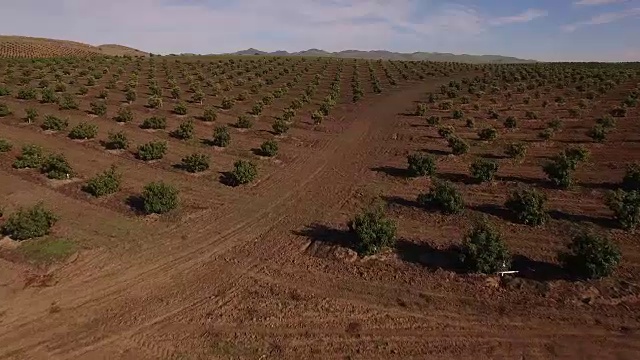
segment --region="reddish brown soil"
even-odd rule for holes
[[[439,172],[458,182],[469,208],[462,216],[445,216],[413,207],[416,194],[429,188],[430,180],[403,178],[406,155],[417,150],[448,152],[445,142],[420,118],[400,115],[452,78],[429,77],[426,82],[409,81],[379,96],[369,95],[357,105],[342,105],[318,131],[299,124],[283,140],[278,163],[260,159],[260,181],[248,187],[230,188],[217,182],[217,171],[227,171],[236,157],[252,157],[246,150],[259,145],[271,123],[259,122],[256,130],[238,136],[232,147],[212,157],[212,174],[190,176],[170,167],[194,146],[171,140],[169,155],[157,164],[144,164],[127,154],[108,154],[94,141],[79,144],[57,134],[47,135],[15,117],[0,120],[0,134],[18,144],[33,142],[64,153],[84,179],[116,162],[126,175],[124,191],[104,200],[93,200],[80,191],[80,182],[55,188],[38,174],[9,168],[17,151],[0,156],[0,195],[13,205],[45,200],[63,219],[55,231],[87,244],[74,261],[41,270],[56,279],[39,287],[25,286],[24,263],[0,261],[0,358],[79,359],[346,358],[360,359],[489,358],[522,359],[564,358],[635,359],[640,351],[639,284],[640,245],[637,234],[608,230],[623,252],[623,262],[613,278],[592,282],[574,282],[560,277],[555,254],[570,238],[574,225],[587,224],[610,230],[610,212],[602,201],[607,182],[619,182],[627,162],[640,160],[640,135],[637,130],[638,108],[632,110],[603,145],[586,143],[591,152],[591,161],[577,172],[578,187],[567,191],[546,189],[554,216],[549,224],[535,229],[503,220],[499,209],[510,189],[525,181],[545,187],[539,164],[571,142],[589,140],[582,133],[633,84],[622,84],[605,104],[596,104],[585,120],[565,121],[565,129],[550,142],[538,142],[536,133],[553,114],[545,110],[539,120],[520,121],[520,128],[510,133],[502,128],[500,140],[490,144],[475,143],[475,132],[456,125],[459,134],[473,142],[472,153],[461,157],[438,155]],[[503,232],[512,253],[524,256],[537,271],[531,278],[500,279],[431,268],[418,262],[420,255],[438,248],[445,258],[447,245],[458,244],[476,216],[487,213]],[[388,201],[387,211],[399,224],[398,250],[359,260],[343,248],[347,220],[377,195]],[[122,203],[150,180],[160,179],[180,185],[183,207],[173,218],[150,219],[137,216]],[[500,178],[492,184],[467,185],[464,176],[475,154],[501,155],[502,142],[515,137],[531,141],[526,162],[517,165],[501,158]],[[150,134],[124,125],[135,144],[166,134]],[[107,119],[97,119],[101,133],[120,126]],[[349,65],[343,78],[343,96],[349,98]],[[208,136],[208,125],[198,124],[198,135]],[[87,116],[79,112],[71,117],[72,124]],[[179,121],[170,117],[170,129]],[[467,115],[482,117],[468,108]],[[19,100],[6,100],[16,108]],[[359,76],[365,86],[368,74]]]

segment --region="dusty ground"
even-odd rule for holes
[[[609,229],[610,212],[601,202],[608,183],[620,180],[627,162],[640,160],[640,136],[637,131],[638,109],[634,109],[603,145],[586,143],[593,154],[589,164],[579,170],[577,187],[569,191],[546,189],[555,215],[549,225],[533,229],[505,221],[496,209],[516,184],[525,181],[545,187],[539,163],[569,143],[589,140],[582,133],[607,106],[598,104],[587,120],[565,121],[565,129],[551,142],[537,141],[537,132],[553,114],[545,112],[538,121],[523,121],[516,132],[501,131],[500,141],[490,144],[475,143],[475,130],[466,130],[459,120],[459,133],[474,143],[472,154],[459,158],[447,155],[446,143],[420,118],[400,115],[452,78],[432,77],[423,82],[409,81],[379,96],[370,95],[356,105],[343,105],[319,131],[300,125],[284,138],[280,163],[261,160],[259,182],[247,188],[228,188],[216,181],[217,174],[194,177],[171,169],[171,165],[185,153],[187,145],[172,141],[168,158],[155,165],[143,164],[127,155],[115,156],[104,151],[96,142],[75,143],[61,135],[47,135],[12,118],[0,121],[0,134],[16,143],[36,142],[63,152],[85,178],[117,162],[126,172],[125,191],[104,201],[90,199],[79,190],[79,182],[56,187],[34,173],[10,170],[11,155],[0,155],[0,194],[11,204],[30,203],[42,198],[64,218],[56,231],[87,246],[74,257],[50,268],[35,269],[19,261],[0,260],[0,357],[10,359],[89,359],[342,358],[363,359],[486,358],[529,359],[561,358],[636,359],[640,351],[638,285],[639,245],[637,235]],[[448,245],[459,243],[474,217],[487,213],[501,227],[511,251],[522,258],[521,263],[536,270],[530,278],[505,279],[459,274],[453,269],[435,269],[418,261],[423,253],[445,252]],[[554,253],[568,241],[575,225],[590,224],[608,230],[623,252],[624,261],[614,277],[596,282],[574,282],[560,277]],[[356,259],[344,246],[347,220],[377,195],[388,202],[388,213],[397,220],[400,231],[397,250],[366,259]],[[415,196],[429,187],[429,179],[406,179],[402,174],[407,153],[422,149],[438,155],[439,172],[456,181],[470,207],[463,215],[448,217],[414,208]],[[149,219],[134,215],[122,202],[148,181],[157,178],[180,184],[184,207],[173,218]],[[466,185],[464,175],[474,155],[501,155],[501,141],[513,138],[530,139],[529,155],[522,166],[501,158],[500,178],[494,184]],[[266,121],[212,160],[215,171],[228,169],[233,160],[261,142],[270,123]],[[135,143],[166,134],[150,134],[127,126]],[[101,134],[120,125],[99,118]],[[343,77],[343,96],[348,97],[349,74]],[[87,116],[79,112],[70,121],[74,122]],[[617,89],[621,93],[630,88],[631,82]],[[199,135],[211,131],[199,124]],[[620,95],[612,93],[611,103],[617,103]]]

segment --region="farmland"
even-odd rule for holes
[[[633,358],[639,345],[638,278],[638,179],[632,164],[640,162],[639,106],[640,67],[636,64],[569,64],[483,65],[297,57],[90,57],[0,60],[0,137],[5,144],[0,156],[1,223],[12,239],[1,249],[0,355],[9,358],[323,358],[505,357],[510,358],[588,357]],[[501,235],[507,258],[472,269],[462,241],[479,222]],[[610,265],[588,273],[561,260],[569,242],[586,230],[604,244],[596,254],[609,254]],[[358,240],[352,220],[365,209],[378,207],[396,230],[392,240],[378,246]],[[39,203],[56,218],[50,230],[42,237],[15,230],[10,217]],[[518,213],[513,194],[533,194],[541,198],[539,212]],[[31,256],[53,248],[59,253],[73,247],[73,254],[51,262]],[[496,277],[496,270],[517,270],[515,275]],[[435,190],[442,187],[448,195],[443,202]],[[626,200],[611,201],[614,190]]]

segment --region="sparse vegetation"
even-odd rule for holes
[[[58,217],[48,210],[41,203],[29,208],[21,208],[9,217],[2,226],[2,233],[18,241],[41,237],[49,234],[51,227],[58,221]]]
[[[355,250],[362,256],[371,255],[377,253],[382,249],[386,247],[390,247],[394,245],[396,233],[396,225],[394,221],[386,218],[381,208],[376,208],[367,210],[358,215],[351,221],[348,224],[350,231],[355,236]]]
[[[90,194],[95,197],[100,197],[115,193],[119,191],[121,185],[122,175],[115,166],[111,166],[111,168],[102,173],[101,173],[90,179],[87,183],[83,188],[84,191]]]
[[[145,186],[142,193],[142,203],[144,212],[148,214],[163,214],[175,209],[178,205],[178,190],[174,187],[163,182],[152,182]]]
[[[424,193],[419,195],[417,201],[420,205],[428,209],[435,209],[445,214],[458,214],[462,212],[465,205],[462,197],[452,183],[445,181],[437,181],[429,193]]]
[[[435,175],[436,170],[436,166],[435,159],[431,156],[421,153],[410,154],[407,158],[409,175],[413,177],[426,176],[431,176]]]
[[[548,215],[545,206],[547,198],[544,194],[532,189],[524,188],[512,192],[510,198],[506,201],[505,206],[508,209],[513,213],[515,220],[525,225],[536,226],[544,224],[548,220]]]
[[[621,254],[618,248],[607,238],[591,232],[583,232],[573,238],[566,252],[560,254],[560,260],[568,271],[579,277],[587,279],[597,279],[611,275],[621,260]]]
[[[497,229],[485,220],[485,221],[475,225],[473,229],[466,235],[462,245],[461,260],[467,271],[475,273],[494,274],[499,271],[505,271],[509,269],[511,258],[505,243],[502,239],[501,235]]]

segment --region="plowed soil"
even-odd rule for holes
[[[40,271],[51,278],[25,287],[27,265],[0,259],[0,358],[13,359],[313,359],[393,359],[470,358],[545,359],[550,358],[637,359],[640,352],[640,315],[638,275],[640,244],[637,235],[612,230],[625,258],[615,277],[595,282],[576,282],[554,276],[554,269],[540,270],[532,277],[503,278],[459,274],[453,269],[426,266],[420,258],[429,253],[446,262],[446,247],[459,242],[474,218],[486,212],[502,230],[512,251],[533,268],[538,261],[553,268],[555,252],[569,240],[573,223],[588,223],[604,227],[611,214],[601,201],[605,189],[596,184],[619,181],[627,161],[640,160],[640,136],[637,130],[638,109],[634,109],[605,145],[589,145],[592,155],[590,168],[581,170],[577,189],[563,192],[546,189],[556,215],[548,226],[533,229],[504,221],[489,205],[499,206],[517,181],[544,181],[538,161],[561,150],[562,141],[580,141],[589,123],[567,129],[551,144],[535,142],[524,165],[504,165],[495,184],[467,185],[463,177],[470,159],[447,156],[446,144],[422,119],[400,115],[452,78],[429,78],[428,82],[409,82],[383,95],[366,97],[361,103],[340,107],[324,133],[296,129],[284,140],[285,156],[279,163],[261,164],[261,180],[247,188],[232,190],[205,177],[191,177],[169,170],[177,155],[154,166],[141,165],[124,154],[116,160],[127,175],[126,189],[110,205],[85,197],[73,183],[57,189],[29,172],[7,171],[12,157],[0,167],[0,195],[18,203],[45,199],[64,219],[65,233],[81,236],[92,246],[66,262]],[[407,179],[401,175],[407,153],[424,149],[438,154],[439,171],[458,181],[470,208],[461,216],[445,217],[415,208],[411,201],[431,184],[428,179]],[[362,259],[344,248],[346,221],[377,195],[387,201],[389,214],[398,221],[400,236],[398,250]],[[113,163],[113,157],[93,143],[77,143],[2,120],[0,134],[18,144],[35,141],[50,149],[65,150],[70,162],[84,174],[101,171]],[[133,216],[120,203],[146,182],[160,177],[185,184],[181,189],[187,211],[174,221]],[[542,119],[523,125],[516,136],[534,140]],[[497,148],[473,146],[474,155],[491,154]],[[213,159],[216,168],[229,168],[232,158]],[[212,187],[216,197],[201,197],[202,190]],[[261,140],[254,134],[246,140],[258,145]],[[139,131],[134,140],[139,142],[148,135]]]

